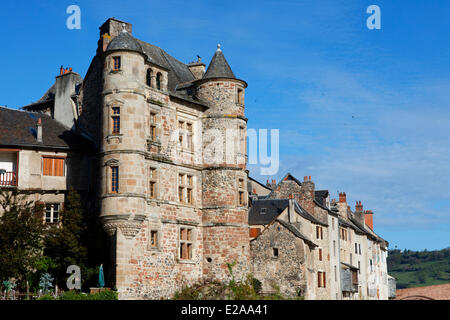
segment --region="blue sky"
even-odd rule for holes
[[[250,174],[259,180],[280,179],[287,171],[300,178],[307,175],[312,177],[318,189],[327,189],[337,198],[337,191],[345,191],[352,208],[357,200],[362,201],[365,208],[374,210],[375,231],[389,241],[391,247],[415,249],[441,249],[450,245],[450,32],[450,2],[446,0],[422,1],[337,1],[197,1],[20,1],[3,1],[0,13],[2,44],[0,55],[0,105],[20,107],[40,98],[53,83],[61,65],[67,66],[84,76],[95,53],[98,37],[98,27],[108,18],[113,16],[132,23],[136,37],[159,46],[183,62],[191,62],[199,54],[208,64],[219,42],[235,74],[249,83],[246,95],[246,113],[249,119],[248,128],[280,129],[280,172],[272,177],[260,176],[258,166],[250,166]],[[82,30],[67,30],[66,25],[66,8],[73,4],[81,6]],[[366,8],[373,3],[381,7],[381,30],[368,30],[366,26]]]

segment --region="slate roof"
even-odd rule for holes
[[[2,107],[0,107],[0,146],[17,147],[33,147],[61,149],[86,150],[92,146],[91,142],[78,135],[47,115],[40,113],[36,113]],[[36,136],[37,134],[36,125],[39,118],[42,118],[42,127],[43,143],[37,142]]]
[[[327,197],[329,193],[328,190],[317,190],[319,191],[315,191],[315,199],[319,204],[324,205],[323,202],[323,200]]]
[[[143,50],[139,42],[124,29],[121,33],[110,42],[106,50],[106,51],[125,50],[134,51],[138,52],[143,53]]]
[[[249,211],[249,225],[267,225],[280,215],[289,205],[289,199],[259,199],[252,202],[252,206]],[[266,209],[265,213],[261,213],[262,209]]]
[[[222,78],[227,78],[236,79],[236,78],[220,48],[220,45],[218,45],[218,48],[214,55],[204,76],[203,75],[203,79]]]

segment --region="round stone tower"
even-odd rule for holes
[[[145,113],[146,103],[143,87],[145,76],[145,56],[139,42],[128,33],[124,27],[122,32],[110,42],[104,54],[104,67],[103,74],[104,80],[102,114],[102,141],[100,154],[101,176],[100,196],[101,202],[101,221],[105,229],[114,239],[115,248],[111,249],[115,255],[116,265],[115,273],[117,286],[120,292],[124,276],[127,271],[126,255],[132,246],[133,239],[139,231],[145,218],[146,180],[145,161],[143,152],[146,148],[145,125]]]
[[[236,78],[218,45],[217,49],[205,74],[202,79],[196,81],[196,94],[199,99],[208,103],[209,107],[205,114],[203,121],[203,151],[204,155],[203,166],[202,217],[203,229],[203,248],[204,252],[203,273],[206,278],[222,280],[229,279],[228,264],[233,265],[233,274],[238,279],[246,276],[250,271],[247,180],[248,174],[246,170],[246,140],[247,120],[244,116],[244,93],[247,86],[246,82]]]

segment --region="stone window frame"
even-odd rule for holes
[[[322,248],[318,248],[318,259],[319,261],[323,261],[323,252]]]
[[[317,273],[317,277],[318,283],[317,281],[318,287],[319,288],[326,288],[326,272],[322,271],[318,271]]]
[[[159,199],[159,169],[155,166],[151,165],[148,169],[148,187],[149,185],[148,194],[148,198],[154,200]],[[153,194],[152,196],[152,186],[154,187]]]
[[[195,180],[195,176],[194,174],[181,171],[179,171],[177,175],[177,194],[178,202],[185,205],[190,205],[190,206],[194,205],[195,201],[194,192]],[[183,194],[181,195],[182,199],[180,199],[180,190]],[[190,199],[188,198],[189,196],[190,194]],[[181,177],[181,182],[180,180]]]
[[[184,151],[188,151],[193,152],[194,150],[194,132],[195,130],[194,121],[183,118],[178,117],[177,120],[178,137],[178,141],[177,143],[179,148]],[[184,139],[186,136],[186,140]]]
[[[159,131],[160,117],[157,111],[156,111],[152,109],[150,110],[149,119],[149,136],[150,140],[154,142],[158,139],[159,135]]]
[[[271,258],[274,259],[279,259],[279,255],[280,251],[279,248],[275,247],[272,247],[272,254]]]
[[[156,89],[161,91],[163,87],[163,85],[162,87],[164,77],[163,76],[162,72],[158,71],[155,78],[156,79],[155,82],[155,87]]]
[[[345,228],[341,227],[339,231],[340,235],[340,239],[344,241],[348,241],[348,230]]]
[[[316,227],[316,239],[324,240],[323,239],[323,227],[318,225]]]
[[[150,67],[148,67],[146,73],[146,82],[145,82],[147,87],[153,88],[153,84],[154,72],[152,68]]]
[[[245,189],[246,183],[246,179],[243,177],[237,177],[237,183],[236,181],[237,187],[237,206],[240,207],[247,207],[248,203],[248,197],[246,187]]]
[[[106,182],[106,193],[111,194],[119,194],[120,192],[120,162],[116,159],[111,159],[106,162],[104,166],[105,168],[105,176],[107,177]],[[117,190],[113,192],[113,168],[117,168]]]
[[[239,147],[240,153],[245,155],[247,152],[247,140],[246,129],[245,125],[240,125],[238,126],[239,138]]]
[[[245,104],[245,90],[244,88],[240,86],[236,86],[236,104],[241,105],[239,106],[244,106]]]
[[[195,245],[196,241],[195,240],[197,236],[197,231],[195,227],[186,225],[181,225],[178,227],[177,238],[177,258],[178,262],[192,262],[194,259],[196,246]],[[187,259],[182,257],[182,248],[188,248],[187,252],[189,253],[189,257]],[[182,239],[183,235],[183,230],[186,230],[186,235],[192,235],[186,239]]]
[[[111,61],[111,67],[112,71],[118,71],[122,70],[122,56],[118,55],[119,56],[112,56]]]

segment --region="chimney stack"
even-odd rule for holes
[[[37,124],[37,141],[38,143],[42,143],[43,142],[42,135],[42,122],[41,118],[39,118]]]
[[[342,203],[346,203],[346,194],[344,191],[343,193],[339,193],[339,202]]]
[[[358,212],[362,212],[363,210],[363,206],[361,202],[362,201],[357,201],[356,203],[355,210]]]
[[[365,222],[366,226],[368,226],[372,231],[374,230],[373,225],[373,212],[371,210],[367,210],[366,212],[365,210]]]

